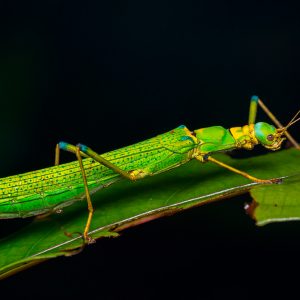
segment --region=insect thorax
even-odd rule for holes
[[[200,154],[206,154],[214,152],[225,151],[230,150],[236,148],[252,149],[258,142],[254,135],[253,125],[248,125],[241,127],[234,127],[227,129],[221,126],[215,126],[199,129],[194,131],[195,135],[199,142],[198,150]]]
[[[214,152],[225,151],[230,149],[235,148],[235,144],[236,142],[229,130],[221,126],[211,126],[213,127],[202,128],[194,131],[195,134],[199,144],[198,149],[200,155],[202,154],[206,154]]]
[[[259,143],[255,136],[254,129],[254,124],[249,124],[251,125],[247,125],[240,127],[233,127],[229,129],[230,132],[236,142],[236,148],[243,148],[249,150],[253,149],[253,147]]]

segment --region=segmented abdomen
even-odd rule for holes
[[[8,177],[0,179],[0,218],[7,218],[26,217],[43,213],[71,204],[84,196],[84,187],[78,161],[73,162],[22,174]],[[153,174],[163,171],[178,165],[189,159],[188,152],[195,147],[194,141],[187,135],[188,131],[183,125],[169,132],[148,140],[126,147],[103,154],[103,157],[124,170],[129,171],[138,169],[143,170],[148,174]],[[95,191],[104,186],[111,184],[121,177],[112,170],[103,166],[89,158],[85,158],[83,162],[84,167],[88,181],[88,186],[91,192]]]

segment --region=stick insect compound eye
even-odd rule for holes
[[[274,139],[274,135],[273,134],[269,134],[267,137],[268,142],[269,141],[273,141]]]

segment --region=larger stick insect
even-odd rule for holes
[[[280,123],[257,96],[251,97],[248,125],[226,129],[220,126],[214,126],[191,131],[182,125],[173,130],[150,139],[116,150],[100,155],[87,146],[80,144],[75,146],[65,142],[58,143],[56,149],[55,166],[22,174],[12,176],[0,179],[0,218],[4,219],[13,218],[22,218],[54,212],[81,199],[86,198],[88,207],[88,216],[83,233],[84,243],[90,243],[94,241],[89,235],[89,231],[94,211],[90,195],[101,188],[111,185],[121,177],[133,181],[157,174],[179,166],[193,159],[203,162],[210,162],[218,165],[258,183],[278,183],[280,179],[259,179],[245,172],[232,167],[212,157],[214,153],[224,151],[241,148],[251,150],[255,145],[260,144],[270,150],[279,150],[286,136],[295,147],[299,148],[298,144],[286,130],[299,119],[300,110],[286,126],[282,126]],[[258,104],[279,128],[264,122],[255,123]],[[74,153],[78,160],[64,164],[59,164],[60,149]]]

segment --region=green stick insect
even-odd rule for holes
[[[270,150],[278,150],[281,146],[285,136],[299,149],[298,143],[286,132],[289,127],[300,119],[296,119],[300,111],[295,116],[286,126],[282,126],[257,96],[253,96],[251,100],[248,125],[226,129],[220,126],[216,126],[190,131],[183,125],[175,129],[139,143],[100,155],[85,145],[79,144],[75,146],[64,142],[58,143],[56,147],[55,166],[22,174],[12,176],[0,179],[0,219],[17,218],[22,218],[54,212],[81,199],[86,198],[88,206],[88,218],[83,233],[84,243],[91,243],[95,241],[88,235],[94,211],[90,195],[100,189],[111,185],[122,177],[133,181],[157,174],[179,166],[193,159],[203,162],[211,162],[243,176],[254,182],[265,183],[279,183],[280,179],[260,179],[240,170],[234,168],[212,157],[213,153],[240,148],[251,150],[255,145],[260,144]],[[258,104],[263,109],[278,127],[277,130],[273,125],[263,122],[255,123]],[[73,153],[77,156],[77,161],[59,165],[59,158],[60,150],[65,150]]]

